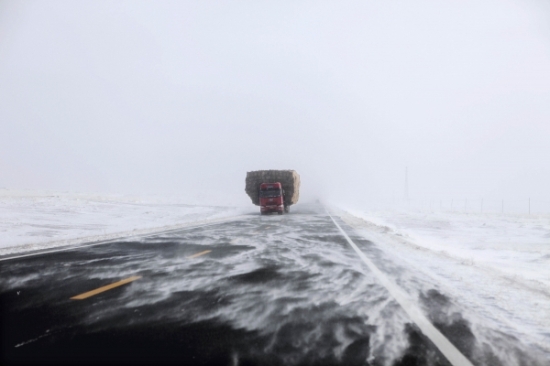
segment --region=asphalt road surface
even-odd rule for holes
[[[401,304],[352,247],[321,205],[301,205],[288,215],[261,216],[256,214],[213,225],[186,229],[59,252],[0,261],[1,363],[173,363],[194,365],[455,365]],[[464,316],[453,300],[430,285],[429,280],[409,275],[411,271],[379,249],[376,244],[354,234],[353,230],[336,217],[336,221],[364,254],[384,273],[391,273],[397,286],[417,286],[419,294],[417,306],[447,341],[475,365],[508,365],[507,360],[499,356],[499,348],[511,346],[487,344],[476,338],[471,321]],[[540,364],[526,351],[518,348],[514,353],[528,365]]]

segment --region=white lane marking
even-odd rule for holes
[[[403,290],[392,281],[382,272],[378,268],[356,245],[334,219],[327,210],[327,213],[331,219],[350,245],[358,255],[404,310],[408,315],[428,338],[432,341],[453,366],[473,366],[473,364],[430,322],[422,312]]]
[[[42,338],[52,335],[54,333],[50,333],[49,329],[48,331],[47,329],[46,333],[35,338],[31,339],[27,341],[22,342],[14,346],[14,348],[17,348],[22,346],[36,341]]]
[[[48,250],[48,249],[38,251],[30,253],[6,257],[0,258],[0,262],[8,260],[41,255],[66,251],[88,247],[105,244],[112,243],[118,240],[136,237],[142,238],[179,231],[190,230],[198,228],[211,226],[241,219],[247,217],[244,215],[241,215],[232,217],[217,219],[212,219],[213,222],[202,224],[193,225],[189,223],[191,225],[183,225],[179,228],[158,231],[141,235],[137,234],[131,234],[86,244],[73,246],[69,245]]]

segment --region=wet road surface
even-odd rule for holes
[[[262,216],[258,214],[211,226],[188,229],[61,252],[8,260],[0,262],[1,349],[2,364],[31,363],[173,363],[193,365],[451,365],[438,349],[424,334],[351,248],[322,206],[299,206],[289,215]],[[376,244],[356,235],[351,228],[335,218],[358,246],[382,271],[393,274],[397,285],[418,288],[418,305],[434,325],[459,351],[476,365],[507,365],[506,359],[499,358],[498,347],[477,340],[471,322],[463,316],[458,305],[424,279],[411,276],[407,269],[378,249]],[[537,361],[518,350],[527,365],[538,365]]]

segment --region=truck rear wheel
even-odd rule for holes
[[[289,206],[284,206],[284,211],[285,213],[289,213],[290,209]]]

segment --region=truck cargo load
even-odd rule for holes
[[[255,171],[247,172],[245,183],[245,191],[255,205],[260,205],[260,185],[263,183],[271,183],[280,182],[284,191],[284,202],[285,208],[297,203],[299,198],[300,176],[295,170],[261,170],[259,171]]]

